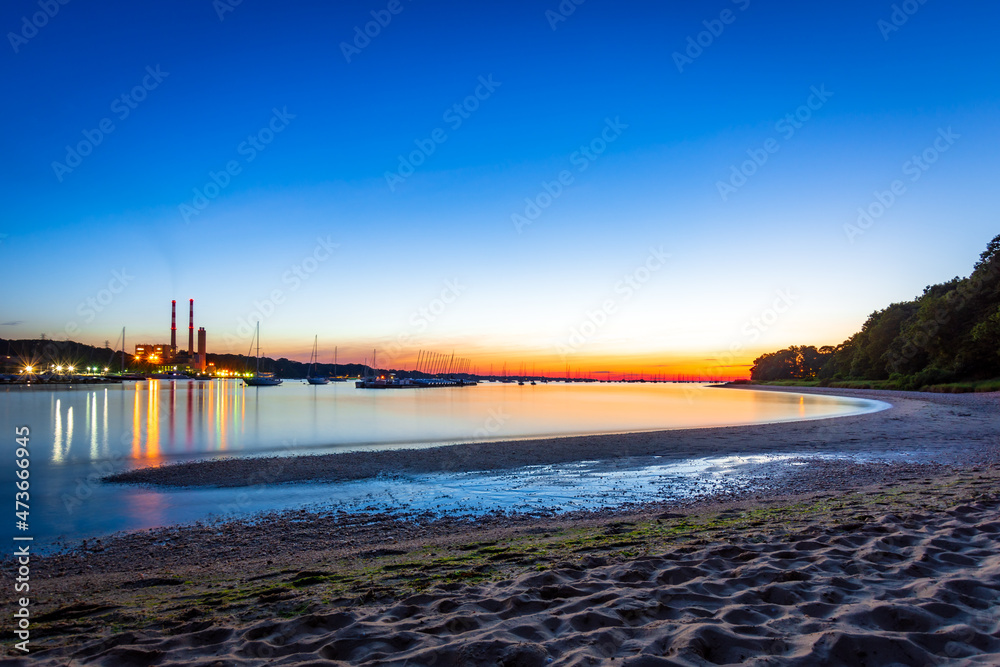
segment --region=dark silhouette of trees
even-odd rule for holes
[[[826,361],[833,353],[833,348],[825,347],[818,350],[815,346],[793,346],[777,352],[765,354],[754,360],[754,364],[751,370],[751,379],[758,381],[769,381],[787,379],[815,379]]]
[[[817,350],[810,347],[792,347],[756,359],[750,375],[754,380],[807,379],[815,377],[826,380],[892,380],[904,388],[918,388],[929,384],[1000,377],[1000,234],[989,242],[970,276],[926,287],[922,295],[912,301],[891,304],[885,309],[872,313],[859,331],[842,344]]]

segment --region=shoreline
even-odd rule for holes
[[[983,408],[996,403],[998,394],[924,394],[913,392],[881,392],[877,390],[836,390],[735,385],[731,389],[829,395],[894,403],[887,409],[852,415],[750,425],[492,441],[417,448],[400,447],[387,450],[227,459],[176,463],[122,472],[104,478],[105,482],[180,488],[214,487],[227,488],[303,482],[334,482],[366,479],[382,474],[414,474],[503,471],[527,466],[564,464],[584,460],[601,460],[651,456],[661,457],[661,463],[714,456],[794,452],[800,454],[830,452],[874,454],[916,450],[949,457],[948,443],[981,439],[991,423],[994,433],[1000,432],[1000,418],[992,417]],[[931,424],[913,425],[918,416],[930,420]]]
[[[619,455],[654,449],[674,458],[738,447],[745,453],[776,451],[794,444],[806,457],[782,479],[780,487],[685,501],[562,513],[456,515],[398,511],[286,511],[246,519],[115,534],[32,559],[35,649],[29,659],[5,651],[12,665],[58,665],[74,659],[96,664],[268,664],[274,660],[328,664],[583,664],[615,658],[655,666],[755,660],[784,665],[887,663],[922,664],[1000,656],[1000,622],[991,611],[1000,599],[1000,394],[930,394],[892,396],[894,409],[854,416],[757,426],[590,437],[594,450]],[[865,453],[920,451],[931,453],[934,463],[864,463],[810,459],[807,453],[845,449]],[[537,441],[525,441],[515,453],[520,459]]]

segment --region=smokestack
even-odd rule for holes
[[[194,354],[194,329],[193,308],[193,304],[194,300],[190,298],[189,325],[189,341],[188,352],[189,356]]]
[[[207,356],[206,352],[207,350],[206,331],[204,327],[200,327],[198,331],[198,367],[203,373],[207,367]]]
[[[171,354],[176,356],[176,300],[172,300],[172,306],[171,337],[170,341],[171,345]]]

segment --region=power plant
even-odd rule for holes
[[[194,306],[194,299],[189,299],[189,327],[188,346],[186,351],[177,351],[176,300],[171,300],[171,313],[170,344],[152,344],[144,343],[135,345],[135,360],[161,366],[166,365],[176,366],[178,370],[183,366],[195,371],[204,372],[208,369],[207,356],[207,334],[204,327],[200,327],[198,331],[198,342],[197,353],[195,348]]]

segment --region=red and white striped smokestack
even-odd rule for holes
[[[172,311],[171,334],[171,353],[176,355],[176,300],[172,300]]]
[[[193,307],[194,300],[190,299],[189,329],[189,343],[188,354],[193,356],[194,352],[194,330]]]

